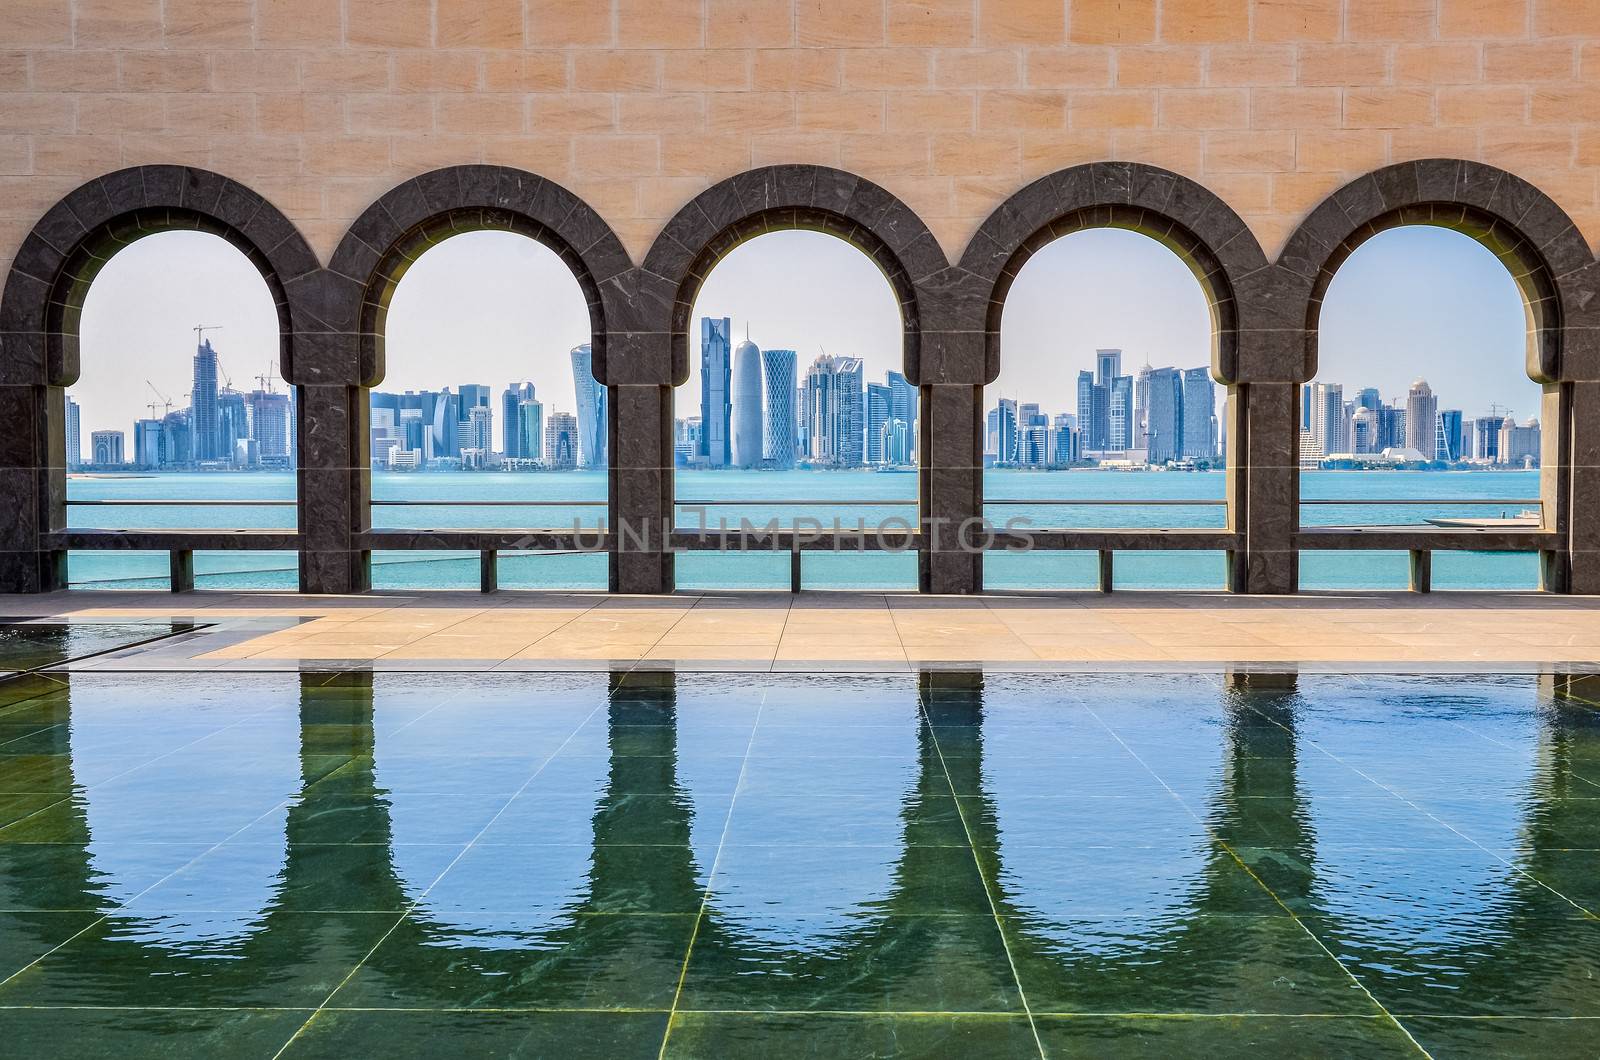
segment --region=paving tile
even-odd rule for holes
[[[62,1057],[77,1060],[124,1058],[208,1058],[223,1056],[269,1060],[311,1014],[311,1010],[193,1009],[131,1009],[115,1006],[104,1008],[38,1008],[0,1009],[0,1033],[15,1054],[36,1058]]]
[[[1592,1052],[1596,1035],[1600,1033],[1600,1019],[1536,1019],[1483,1017],[1459,1018],[1408,1016],[1403,1017],[1403,1024],[1421,1046],[1434,1056],[1487,1056],[1544,1060],[1550,1057],[1583,1055]]]
[[[1390,1012],[1469,1017],[1600,1017],[1600,997],[1592,986],[1600,974],[1600,924],[1575,913],[1569,918],[1533,917],[1511,926],[1488,913],[1478,916],[1419,916],[1406,920],[1378,915],[1317,916],[1302,918],[1309,930],[1324,940],[1348,969]]]
[[[1021,1003],[994,918],[986,915],[896,915],[855,917],[727,917],[719,910],[708,910],[691,951],[678,1008],[682,1011],[726,1009],[784,1011],[1022,1012]]]
[[[828,1057],[840,1060],[871,1060],[878,1057],[935,1058],[962,1056],[993,1058],[1038,1058],[1039,1048],[1027,1017],[1017,1014],[914,1015],[830,1014],[729,1014],[680,1011],[674,1015],[662,1057],[713,1057],[758,1055],[776,1058]]]
[[[659,1054],[668,1018],[667,1013],[485,1013],[388,1011],[378,1012],[324,1010],[316,1015],[283,1054],[287,1058],[332,1058],[338,1060],[361,1055],[379,1055],[396,1058],[430,1058],[439,1056],[440,1042],[458,1043],[464,1055],[528,1057],[558,1056],[572,1060],[646,1060]]]
[[[418,911],[387,936],[329,1003],[333,1008],[656,1009],[665,1011],[672,1007],[696,917],[696,913],[544,916],[538,913],[446,916]]]
[[[1004,918],[1003,927],[1018,976],[1033,1013],[1110,1012],[1165,1014],[1333,1014],[1376,1015],[1382,1012],[1349,974],[1295,919],[1281,916],[1198,915],[1174,909],[1175,916],[1056,918],[1022,915]]]
[[[0,987],[0,1006],[39,1005],[129,1006],[155,1008],[224,1006],[316,1007],[336,988],[397,919],[393,914],[311,914],[275,913],[270,920],[232,918],[214,914],[180,918],[119,913],[99,921]]]
[[[1382,1016],[1294,1017],[1230,1015],[1226,1016],[1075,1016],[1036,1016],[1034,1022],[1046,1056],[1146,1057],[1153,1054],[1183,1056],[1248,1055],[1294,1057],[1359,1056],[1364,1057],[1415,1057],[1422,1054],[1396,1022]]]

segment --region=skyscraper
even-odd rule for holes
[[[1148,378],[1149,393],[1146,428],[1147,432],[1147,462],[1153,464],[1163,464],[1180,458],[1183,454],[1183,441],[1185,432],[1184,379],[1176,368],[1164,367],[1151,370]]]
[[[1476,440],[1474,448],[1475,459],[1491,464],[1500,464],[1500,438],[1505,421],[1508,417],[1492,413],[1479,417],[1475,422]]]
[[[1382,406],[1381,394],[1378,389],[1370,387],[1358,391],[1355,403],[1358,408],[1367,408],[1375,411]]]
[[[1438,459],[1454,462],[1464,459],[1463,440],[1465,434],[1462,410],[1457,409],[1439,410],[1438,417],[1440,441]]]
[[[1357,408],[1351,419],[1351,452],[1355,454],[1372,454],[1380,451],[1379,438],[1379,412],[1364,405]]]
[[[718,468],[727,466],[731,461],[731,327],[729,318],[708,318],[702,318],[701,369],[701,456],[706,466]]]
[[[1148,362],[1139,369],[1135,377],[1134,394],[1135,401],[1133,443],[1135,448],[1148,449],[1148,426],[1150,398],[1149,391],[1151,374],[1154,370]]]
[[[1080,371],[1078,375],[1077,388],[1077,421],[1083,436],[1083,445],[1085,449],[1094,450],[1103,449],[1103,431],[1097,434],[1095,427],[1096,423],[1096,390],[1094,373],[1087,371]]]
[[[461,411],[460,398],[447,387],[436,394],[431,394],[432,424],[432,456],[439,458],[453,458],[459,455],[459,442]]]
[[[217,450],[221,459],[237,463],[239,441],[251,439],[249,409],[244,394],[229,388],[224,388],[219,392],[216,405],[217,411]]]
[[[1181,456],[1186,459],[1210,461],[1216,458],[1215,401],[1215,385],[1208,367],[1203,366],[1182,371],[1183,408]]]
[[[984,453],[996,464],[1007,465],[1016,463],[1018,444],[1018,423],[1017,404],[1014,399],[1000,398],[987,415]]]
[[[605,468],[608,463],[607,391],[594,377],[592,367],[592,348],[590,344],[581,344],[570,351],[576,396],[576,416],[579,434],[579,465],[586,468]]]
[[[1133,442],[1135,421],[1133,378],[1120,375],[1121,349],[1098,349],[1096,353],[1096,372],[1079,372],[1077,392],[1077,415],[1085,450],[1097,452],[1127,450]]]
[[[200,343],[194,356],[191,395],[191,415],[190,424],[193,435],[192,451],[196,461],[209,461],[229,458],[231,454],[231,440],[228,449],[223,450],[219,436],[218,387],[218,356],[207,338]]]
[[[66,451],[65,458],[68,470],[77,470],[82,464],[81,427],[81,412],[79,404],[71,398],[66,398],[66,431],[65,435]]]
[[[516,431],[519,459],[538,461],[542,460],[544,428],[542,403],[531,397],[519,402]]]
[[[578,456],[578,418],[570,413],[554,412],[547,419],[545,430],[545,463],[547,467],[559,469],[570,469],[577,466]]]
[[[1122,351],[1118,349],[1096,349],[1096,368],[1097,376],[1096,381],[1098,385],[1108,385],[1110,380],[1121,375],[1120,364]]]
[[[763,457],[763,443],[762,368],[760,349],[747,338],[735,348],[732,378],[732,434],[731,457],[733,466],[743,468],[759,467]]]
[[[918,389],[908,381],[901,372],[889,371],[885,376],[892,393],[890,413],[891,417],[905,422],[910,440],[911,453],[903,462],[908,463],[913,462],[915,455],[919,401]]]
[[[531,452],[526,449],[521,424],[521,409],[524,402],[535,400],[535,389],[532,383],[524,382],[509,384],[501,395],[503,454],[510,459],[528,458],[537,460],[541,454],[541,447],[536,444]]]
[[[870,383],[866,387],[866,463],[873,465],[880,465],[886,462],[884,427],[892,417],[892,392],[888,384]]]
[[[1437,459],[1437,400],[1425,379],[1419,377],[1412,383],[1407,396],[1405,419],[1406,445],[1417,450],[1425,461]]]
[[[486,454],[492,450],[492,409],[488,404],[473,405],[468,411],[466,442],[465,448],[476,450],[480,454]]]
[[[134,465],[140,468],[154,470],[161,467],[161,444],[162,426],[161,421],[153,418],[141,418],[134,423]]]
[[[818,357],[806,374],[805,389],[808,433],[807,450],[812,463],[834,467],[853,467],[862,465],[864,453],[864,421],[863,364],[860,358],[824,355]]]
[[[1344,436],[1344,406],[1342,384],[1317,383],[1312,386],[1311,405],[1311,433],[1320,452],[1324,457],[1337,453],[1348,452],[1349,446]]]
[[[796,460],[797,427],[796,422],[796,351],[788,349],[765,349],[761,353],[764,372],[765,404],[763,455],[769,466],[781,469],[793,468]]]
[[[288,395],[257,389],[248,396],[250,436],[256,443],[260,459],[264,464],[287,467],[289,451],[288,445],[289,433],[288,421],[290,410]]]

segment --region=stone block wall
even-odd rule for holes
[[[97,264],[129,238],[175,224],[217,231],[253,257],[279,299],[285,378],[300,388],[300,584],[311,592],[365,589],[371,547],[364,390],[383,379],[382,313],[396,257],[445,231],[508,226],[551,244],[572,266],[590,302],[597,378],[613,387],[611,517],[663,528],[635,551],[613,550],[612,588],[651,592],[672,588],[671,388],[688,374],[687,314],[700,278],[721,252],[752,231],[795,225],[835,231],[872,255],[892,281],[906,322],[905,371],[922,388],[921,588],[965,593],[982,587],[982,558],[936,543],[931,531],[981,512],[980,388],[999,371],[999,314],[1011,277],[1042,240],[1069,229],[1116,223],[1158,236],[1195,268],[1217,313],[1213,374],[1232,388],[1228,531],[1191,547],[1226,547],[1235,589],[1293,591],[1300,549],[1371,545],[1309,536],[1298,525],[1297,384],[1315,374],[1316,310],[1337,261],[1375,229],[1408,222],[1444,224],[1479,237],[1511,267],[1529,302],[1528,372],[1545,387],[1544,562],[1550,588],[1600,590],[1600,318],[1600,0],[0,0],[0,260],[10,264],[0,308],[0,407],[8,410],[0,471],[22,515],[0,533],[0,589],[59,586],[67,546],[60,437],[61,391],[77,376],[76,309]]]
[[[207,168],[246,183],[279,206],[324,260],[359,212],[405,178],[445,165],[480,162],[521,168],[561,182],[601,212],[636,262],[675,210],[724,177],[765,164],[800,162],[843,168],[882,184],[924,218],[952,260],[991,210],[1030,179],[1068,166],[1111,158],[1149,163],[1197,179],[1242,215],[1270,257],[1315,204],[1353,177],[1395,162],[1434,156],[1486,161],[1540,186],[1593,240],[1600,239],[1600,0],[5,0],[0,5],[0,262],[8,261],[37,217],[82,180],[129,165],[175,163]]]

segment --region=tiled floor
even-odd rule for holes
[[[41,597],[0,597],[0,615],[35,615],[87,621],[193,619],[208,628],[155,651],[138,653],[139,665],[246,669],[356,666],[380,669],[711,669],[761,671],[914,670],[927,665],[981,665],[991,668],[1078,670],[1088,667],[1283,664],[1336,667],[1441,664],[1492,666],[1600,665],[1600,598],[1482,593],[1307,595],[1295,597],[1236,597],[1219,593],[1133,593],[951,597],[881,594],[683,594],[661,597],[614,597],[597,594],[419,594],[334,598],[273,594],[64,593]],[[95,667],[128,665],[115,657],[95,661]]]
[[[10,1056],[735,1056],[1396,1055],[1582,1055],[1600,1038],[1600,717],[1588,678],[1517,676],[993,674],[463,673],[114,673],[52,669],[0,681],[0,1049]]]

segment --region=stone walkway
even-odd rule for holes
[[[353,597],[209,593],[77,593],[0,597],[0,616],[13,618],[193,620],[200,629],[151,645],[88,660],[83,668],[285,669],[360,666],[382,669],[551,669],[656,666],[688,670],[872,670],[964,665],[1041,670],[1295,664],[1339,666],[1445,664],[1492,668],[1600,665],[1600,599],[1500,593],[1308,595],[1271,598],[1202,593],[940,597],[887,594],[800,594],[687,593],[661,597],[619,597],[600,594],[377,594]]]

